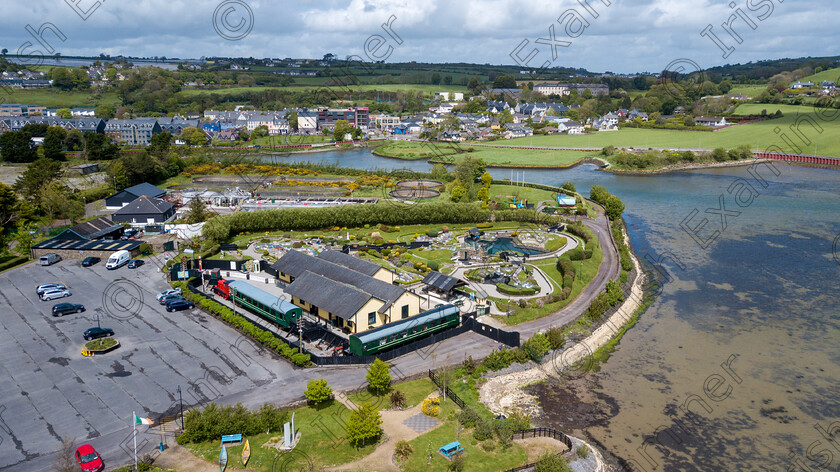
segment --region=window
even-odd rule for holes
[[[401,309],[401,314],[403,320],[409,316],[409,305],[403,305]]]
[[[368,324],[370,325],[374,325],[376,322],[376,312],[370,312],[368,315]]]

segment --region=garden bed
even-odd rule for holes
[[[88,342],[84,345],[84,349],[93,353],[98,354],[102,354],[110,352],[121,346],[118,340],[114,338],[109,337],[107,338],[102,338],[93,340]]]

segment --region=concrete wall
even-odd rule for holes
[[[73,250],[47,249],[32,249],[32,256],[36,261],[42,256],[49,253],[55,253],[60,255],[63,260],[82,260],[88,257],[99,257],[102,261],[106,261],[115,251],[95,251],[89,250],[85,251]],[[139,248],[130,251],[131,257],[135,257],[139,255]]]

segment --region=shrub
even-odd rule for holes
[[[345,427],[348,439],[355,447],[367,445],[368,440],[372,440],[380,436],[382,432],[382,421],[380,413],[373,406],[368,403],[364,403],[356,409],[351,411],[350,416]]]
[[[427,265],[428,265],[428,268],[434,271],[438,271],[439,269],[439,262],[437,261],[429,261]]]
[[[264,404],[260,409],[255,411],[249,410],[242,404],[220,406],[212,402],[202,410],[196,409],[187,411],[184,416],[184,432],[178,439],[179,444],[184,444],[190,442],[201,442],[211,440],[217,441],[221,435],[242,433],[243,435],[250,436],[262,433],[268,430],[281,430],[284,424],[288,419],[288,412],[268,403]]]
[[[475,370],[478,364],[477,363],[472,357],[471,354],[468,358],[463,361],[462,366],[467,373],[467,374],[472,375],[472,374]]]
[[[590,448],[585,445],[581,445],[576,448],[576,452],[577,456],[583,459],[586,459],[590,453]]]
[[[447,470],[453,472],[461,472],[464,470],[465,466],[463,454],[460,453],[453,456],[449,465],[448,466]]]
[[[421,410],[425,415],[435,417],[439,415],[440,411],[440,397],[431,397],[423,400],[421,406]]]
[[[494,429],[492,423],[486,420],[481,420],[476,423],[475,428],[473,435],[477,440],[481,441],[485,441],[493,437]]]
[[[538,361],[552,348],[547,336],[541,333],[536,333],[524,343],[522,344],[521,349],[531,360]]]
[[[572,275],[564,275],[563,278],[562,283],[563,281],[563,287],[572,287],[574,279]]]
[[[549,343],[551,349],[554,350],[563,347],[565,344],[565,337],[562,331],[559,328],[553,327],[548,329],[546,333],[546,337]]]
[[[426,234],[430,237],[433,238],[438,236],[438,231],[431,229],[429,229]]]
[[[401,440],[396,443],[395,448],[395,453],[396,457],[400,460],[404,460],[408,458],[413,452],[413,447],[407,440]]]
[[[390,404],[392,408],[401,409],[405,407],[406,399],[405,394],[399,390],[394,390],[391,394],[389,398]]]
[[[328,385],[326,380],[322,378],[317,380],[312,380],[308,382],[307,387],[304,394],[308,401],[316,406],[316,408],[322,403],[331,398],[333,393],[332,389]]]
[[[501,292],[506,294],[518,296],[531,295],[537,293],[540,289],[537,287],[523,288],[519,288],[504,284],[501,283],[496,285],[497,289]]]
[[[486,367],[488,370],[495,371],[503,369],[509,366],[512,362],[513,358],[510,350],[505,350],[495,351],[495,350],[483,360],[482,365]]]
[[[570,472],[571,470],[566,461],[562,456],[548,452],[546,452],[540,457],[535,466],[535,472]]]

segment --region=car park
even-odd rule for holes
[[[156,299],[159,301],[165,297],[169,295],[180,295],[181,293],[181,289],[179,288],[175,288],[171,289],[168,289],[161,292],[156,295]]]
[[[139,267],[143,265],[145,261],[136,259],[131,259],[133,260],[130,260],[127,266],[130,269],[134,269]]]
[[[104,470],[104,464],[101,458],[94,448],[89,444],[85,444],[77,448],[75,455],[76,460],[83,472],[99,472]]]
[[[195,307],[193,303],[183,299],[181,300],[174,300],[167,303],[166,308],[168,312],[178,311],[187,309],[191,309]]]
[[[103,337],[113,336],[115,332],[111,329],[107,328],[93,327],[88,329],[84,332],[83,336],[85,340],[97,339]]]
[[[53,316],[63,316],[67,314],[74,313],[84,312],[85,308],[82,304],[60,303],[53,306],[52,311]]]
[[[61,256],[55,253],[49,253],[40,257],[39,260],[40,265],[44,266],[48,266],[58,262],[62,260]]]
[[[159,303],[162,305],[166,305],[171,301],[181,300],[185,300],[185,298],[180,294],[172,294],[166,296],[161,299],[160,299]]]
[[[47,283],[36,286],[36,294],[39,296],[45,292],[49,290],[61,290],[66,289],[65,285],[61,283]]]
[[[94,265],[100,261],[100,258],[91,256],[84,259],[81,263],[82,267],[89,267],[93,265]]]
[[[40,296],[41,300],[44,301],[55,300],[53,299],[68,297],[72,295],[70,291],[66,289],[54,289],[43,292]]]

